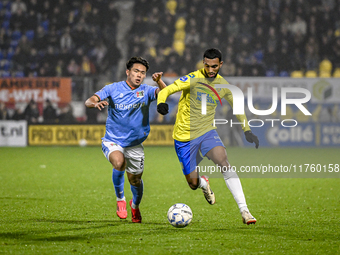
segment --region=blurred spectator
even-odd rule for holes
[[[0,120],[6,120],[10,119],[7,107],[6,107],[5,103],[1,102],[0,103]]]
[[[67,76],[67,70],[65,66],[64,61],[61,59],[59,59],[57,64],[55,68],[55,73],[57,77],[62,77]]]
[[[96,69],[95,66],[91,60],[85,55],[82,57],[82,61],[80,67],[80,75],[82,75],[86,76],[91,75],[96,73]]]
[[[79,66],[74,59],[71,59],[67,67],[68,76],[75,76],[79,74],[80,72],[80,68]]]
[[[235,76],[236,72],[236,67],[235,62],[234,64],[229,56],[227,56],[221,68],[221,75],[224,76]]]
[[[59,123],[64,124],[71,124],[76,122],[76,121],[73,115],[73,109],[71,105],[69,104],[68,104],[62,108],[61,111],[60,115],[58,116],[59,122]]]
[[[14,14],[18,13],[20,11],[25,12],[27,11],[27,7],[25,3],[23,1],[19,0],[15,0],[11,5],[11,13]]]
[[[13,120],[21,120],[25,119],[25,117],[23,111],[20,109],[16,108],[14,111],[14,112],[11,118]]]
[[[38,119],[40,115],[37,105],[37,103],[32,99],[28,104],[26,108],[25,109],[24,114],[23,114],[25,119],[30,123],[38,123]]]
[[[122,39],[129,47],[129,54],[133,55],[152,56],[149,61],[167,66],[169,62],[169,52],[173,50],[174,38],[185,36],[184,44],[174,44],[181,54],[188,49],[186,58],[198,62],[198,52],[207,47],[224,47],[229,50],[228,55],[233,63],[237,64],[237,74],[248,73],[252,55],[256,53],[257,62],[261,62],[261,53],[268,51],[269,44],[273,49],[280,70],[287,61],[281,57],[286,50],[294,63],[291,68],[299,62],[303,63],[303,68],[310,65],[312,55],[314,60],[321,61],[326,55],[334,66],[340,66],[337,42],[340,32],[340,22],[339,17],[340,5],[338,0],[315,0],[311,1],[295,0],[241,0],[237,1],[189,0],[168,1],[146,0],[134,0],[134,16],[133,25],[127,37]],[[0,38],[1,56],[5,57],[16,51],[15,59],[9,57],[8,73],[14,75],[20,67],[25,66],[25,76],[46,75],[45,54],[50,45],[53,49],[54,61],[49,63],[49,70],[59,70],[56,75],[63,75],[59,59],[67,66],[73,58],[81,66],[82,55],[87,55],[96,67],[96,74],[104,74],[112,76],[112,71],[121,65],[120,59],[124,54],[116,49],[118,32],[124,28],[117,29],[118,22],[130,22],[126,16],[119,15],[117,1],[99,0],[94,1],[38,0],[5,0],[0,11]],[[179,74],[187,67],[180,64],[176,67],[170,66],[174,72]],[[179,18],[185,31],[175,33]],[[246,65],[237,63],[235,59],[236,55],[241,55]],[[293,55],[297,48],[302,59],[298,60]],[[244,37],[248,38],[249,49],[244,49]],[[318,44],[318,50],[313,49],[314,55],[310,53],[312,44]],[[82,49],[82,54],[78,54],[78,49]],[[71,75],[81,74],[73,71]],[[244,65],[247,70],[240,70]],[[166,3],[172,3],[171,8]],[[307,55],[306,48],[310,49]],[[22,48],[16,52],[17,47]],[[282,50],[284,44],[286,49]]]
[[[43,119],[45,123],[56,123],[57,121],[57,111],[53,106],[50,100],[48,98],[45,102],[45,107],[43,111]]]
[[[61,37],[60,40],[60,48],[69,51],[72,49],[73,43],[72,36],[71,38],[70,31],[70,27],[66,27],[65,31]]]

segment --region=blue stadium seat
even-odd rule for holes
[[[6,56],[7,60],[9,60],[10,61],[14,55],[15,53],[15,51],[11,48],[10,48],[7,53],[7,58]]]
[[[18,45],[19,41],[17,40],[11,40],[10,44],[10,48],[11,46],[14,50]]]
[[[0,53],[0,61],[4,58],[4,54],[1,50]]]
[[[8,78],[11,77],[11,73],[8,71],[3,71],[1,76],[4,78]]]
[[[10,19],[12,15],[12,13],[8,10],[7,9],[4,16],[5,18],[5,20],[10,20]]]
[[[27,30],[25,34],[27,38],[29,41],[30,41],[34,39],[35,32],[33,31],[35,30],[28,30],[28,32]]]
[[[275,71],[273,70],[267,70],[266,73],[266,77],[274,77],[275,75]]]
[[[257,62],[261,63],[263,60],[264,55],[262,50],[259,50],[255,52],[254,55],[254,56],[257,60]]]
[[[281,71],[279,74],[280,77],[289,77],[290,76],[288,72],[286,71]]]
[[[12,37],[11,35],[12,40],[19,40],[20,39],[22,35],[21,31],[17,30],[16,30],[12,32]]]
[[[14,73],[16,74],[13,76],[20,78],[25,77],[24,72],[22,71],[18,71]]]
[[[49,20],[44,20],[46,21],[41,22],[41,26],[43,27],[46,32],[48,32],[49,26]]]
[[[10,23],[8,20],[4,20],[6,21],[3,21],[2,26],[4,28],[7,30],[9,29]]]
[[[1,63],[1,69],[5,71],[8,71],[10,68],[10,61],[9,61],[5,59],[3,59]]]

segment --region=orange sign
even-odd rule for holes
[[[28,102],[32,99],[38,102],[42,102],[48,99],[52,102],[59,103],[67,103],[71,101],[72,95],[71,84],[72,78],[45,77],[39,78],[10,78],[0,79],[0,102],[9,103],[24,102]]]

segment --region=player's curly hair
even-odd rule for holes
[[[144,65],[146,67],[146,71],[148,71],[149,67],[149,62],[145,59],[141,57],[133,57],[131,58],[127,61],[126,66],[128,70],[132,70],[131,69],[133,65],[133,64],[138,63]]]
[[[204,52],[203,59],[206,58],[211,59],[218,58],[220,62],[221,60],[222,62],[222,54],[220,50],[215,48],[211,48],[209,49],[208,49]]]

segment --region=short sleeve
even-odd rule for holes
[[[108,84],[110,85],[107,85],[100,90],[95,93],[95,95],[96,95],[101,99],[99,100],[103,100],[110,96],[113,91],[113,88],[116,87],[112,84]]]

